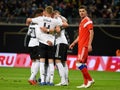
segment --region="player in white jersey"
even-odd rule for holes
[[[42,27],[39,29],[41,29],[41,33],[38,37],[39,41],[39,49],[40,53],[39,51],[40,61],[40,69],[41,83],[39,84],[44,85],[47,83],[49,82],[45,82],[45,59],[47,56],[49,65],[50,76],[49,85],[55,85],[53,84],[54,70],[54,38],[55,40],[54,34],[49,33],[56,28],[56,32],[60,32],[60,27],[62,24],[62,22],[57,20],[53,18],[52,19],[53,9],[51,6],[47,6],[45,9],[46,16],[34,18],[30,19],[32,18],[28,18],[27,20],[27,23],[33,22],[35,23],[39,23],[39,27]],[[47,30],[47,32],[46,34],[46,31],[43,31],[42,32],[42,28],[44,30],[45,27],[45,30]]]
[[[38,52],[39,48],[39,42],[37,37],[36,36],[40,30],[38,24],[39,23],[35,23],[31,22],[29,25],[27,35],[27,37],[31,37],[30,38],[28,45],[28,48],[32,62],[31,69],[31,74],[28,81],[31,85],[36,85],[37,81],[36,83],[36,74],[38,73],[39,67],[39,50]],[[43,9],[42,8],[38,8],[34,13],[34,17],[43,16]]]
[[[61,80],[62,81],[54,86],[67,86],[68,84],[68,70],[67,61],[67,57],[68,43],[67,39],[65,35],[65,31],[64,27],[60,28],[62,29],[59,35],[57,36],[59,37],[56,37],[55,47],[56,47],[55,51],[56,49],[55,54],[55,62],[58,69]],[[59,11],[55,10],[54,12],[55,16],[54,16],[58,21],[60,18],[61,21],[66,22],[67,22],[67,19],[65,17],[61,16]]]

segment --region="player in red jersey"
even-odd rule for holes
[[[86,6],[81,6],[79,9],[79,14],[81,18],[81,21],[79,25],[79,34],[78,36],[69,47],[71,49],[73,49],[74,45],[78,42],[78,58],[76,62],[76,66],[79,67],[77,68],[81,70],[84,80],[84,82],[81,86],[77,86],[77,88],[87,88],[91,86],[94,82],[94,81],[90,75],[87,69],[87,64],[86,66],[87,61],[88,53],[92,51],[92,44],[94,33],[93,28],[93,24],[92,20],[88,17],[87,13],[87,9]]]

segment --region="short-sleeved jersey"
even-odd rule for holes
[[[92,20],[88,17],[85,17],[81,22],[79,25],[79,34],[78,47],[78,53],[81,53],[82,48],[84,47],[88,47],[89,40],[90,36],[89,38],[90,33],[89,30],[93,30],[93,24]]]
[[[62,22],[53,18],[49,17],[42,16],[42,17],[33,18],[32,21],[32,22],[40,24],[39,25],[39,27],[46,27],[48,29],[53,29],[57,26],[59,25],[60,27],[62,24]],[[41,34],[36,36],[38,37],[37,38],[40,40],[38,41],[44,44],[48,45],[47,42],[47,41],[51,41],[54,45],[54,40],[55,38],[53,34],[49,34],[45,33],[41,30],[40,29]]]
[[[62,29],[60,33],[56,39],[56,43],[54,44],[60,44],[61,43],[68,44],[67,37],[66,39],[65,33],[65,29]],[[58,17],[57,20],[61,20],[62,22],[61,18]]]
[[[39,28],[38,24],[33,23],[35,24],[31,23],[28,28],[27,36],[28,35],[30,35],[30,40],[28,46],[29,47],[39,46],[39,42],[36,36],[37,32],[40,31]]]

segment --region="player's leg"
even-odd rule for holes
[[[34,64],[35,62],[34,66],[33,70],[34,68],[34,73],[35,75],[34,80],[37,81],[36,78],[36,76],[38,72],[40,67],[39,54],[39,46],[35,46],[34,51],[34,56],[35,60]]]
[[[87,88],[92,85],[90,83],[88,86],[89,81],[92,81],[93,80],[88,71],[86,63],[87,62],[88,52],[88,48],[84,47],[83,48],[79,57],[80,57],[80,60],[76,62],[76,66],[81,70],[84,80],[84,84],[81,84],[83,85],[76,87],[79,88]]]
[[[54,65],[54,47],[52,46],[48,46],[48,51],[47,49],[48,53],[47,51],[48,55],[47,54],[48,57],[49,69],[50,80],[50,84],[49,85],[53,86],[54,84],[53,80],[54,78],[54,68],[55,70]]]
[[[31,70],[31,74],[28,81],[31,85],[35,85],[37,82],[35,80],[35,75],[34,71],[35,61],[32,60]]]
[[[64,52],[61,53],[63,53],[62,56],[62,63],[64,67],[65,73],[65,77],[66,83],[68,86],[69,82],[69,78],[68,76],[69,72],[69,69],[67,63],[67,55],[68,45],[67,44],[63,44],[62,49],[63,47]]]
[[[53,59],[48,59],[49,61],[49,73],[50,81],[49,85],[54,85],[54,81],[53,83],[54,77],[54,64]]]
[[[45,65],[45,79],[46,85],[49,85],[50,81],[50,73],[48,61],[47,57],[46,56]]]
[[[45,58],[40,58],[40,76],[41,80],[40,85],[45,85]]]
[[[56,48],[55,59],[56,57],[55,61],[59,74],[59,75],[61,79],[60,83],[56,84],[56,86],[60,86],[67,85],[66,83],[65,74],[65,69],[62,63],[62,59],[63,60],[67,58],[64,58],[66,54],[65,51],[66,51],[65,48],[64,44],[58,44],[57,46],[56,44]]]
[[[29,47],[30,56],[32,61],[31,70],[31,74],[28,81],[31,85],[35,85],[37,83],[35,78],[36,76],[36,61],[35,60],[36,56],[35,58],[36,52],[35,53],[34,48],[36,51],[36,47]]]
[[[69,69],[67,63],[67,61],[63,61],[65,62],[62,62],[64,67],[65,73],[65,79],[67,86],[69,83],[69,74],[68,76],[69,72]]]
[[[61,79],[60,83],[59,83],[54,86],[61,86],[67,83],[64,82],[66,82],[65,79],[65,70],[62,63],[61,64],[61,60],[57,59],[54,61],[56,61],[56,65],[59,73],[59,75]]]
[[[41,80],[40,85],[45,85],[46,84],[45,81],[45,62],[46,52],[45,48],[46,50],[46,45],[45,44],[39,43],[39,50],[40,64],[40,78]]]
[[[34,80],[37,81],[36,78],[36,76],[38,72],[40,67],[40,63],[39,59],[37,59],[35,60],[34,73],[35,75]]]

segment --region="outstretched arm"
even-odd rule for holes
[[[71,43],[73,44],[70,44],[69,48],[72,49],[73,49],[73,48],[78,41],[79,37],[79,36]]]

